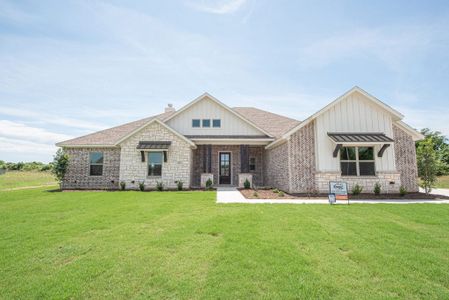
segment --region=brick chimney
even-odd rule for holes
[[[170,112],[175,112],[176,110],[173,106],[173,104],[169,103],[167,107],[165,109],[165,113]]]

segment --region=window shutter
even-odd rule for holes
[[[145,162],[145,152],[144,151],[140,151],[141,153],[141,161],[144,162]]]
[[[165,162],[167,162],[167,151],[163,151],[164,161]]]

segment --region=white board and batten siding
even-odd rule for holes
[[[316,150],[317,170],[321,172],[340,172],[339,157],[334,158],[332,154],[335,148],[335,143],[331,141],[327,134],[329,132],[353,132],[357,133],[370,132],[380,132],[385,133],[388,137],[393,138],[392,117],[390,113],[366,98],[364,95],[357,92],[349,95],[344,99],[316,118]],[[394,143],[384,152],[382,159],[376,156],[382,145],[376,145],[374,149],[376,171],[386,172],[387,171],[396,171],[394,156]]]
[[[205,97],[205,98],[194,104],[171,119],[167,121],[167,124],[175,130],[184,135],[255,135],[259,136],[265,134],[250,124],[249,124],[231,112],[221,106],[209,98]],[[192,119],[211,119],[211,128],[192,128]],[[221,119],[221,128],[212,128],[212,119]]]

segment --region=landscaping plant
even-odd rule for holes
[[[126,186],[126,184],[123,180],[121,183],[120,181],[120,188],[122,191],[125,190]]]
[[[61,147],[60,149],[58,149],[54,157],[53,164],[52,172],[55,176],[57,181],[58,181],[60,188],[62,188],[62,182],[66,173],[68,165],[68,161],[69,157]]]
[[[437,175],[437,158],[434,146],[433,138],[429,138],[420,142],[417,148],[417,156],[418,174],[421,180],[421,187],[424,188],[426,195],[430,192],[434,186],[437,180],[436,173]]]
[[[401,196],[405,196],[408,192],[406,188],[404,186],[400,186],[399,192]]]
[[[183,181],[179,180],[175,182],[177,185],[177,189],[178,191],[182,191],[183,189]]]
[[[362,188],[359,184],[355,184],[352,189],[352,194],[355,195],[359,195],[363,190],[363,186]]]
[[[139,182],[139,189],[140,191],[144,191],[145,190],[145,186],[144,182]]]
[[[247,179],[246,179],[243,184],[245,189],[250,189],[251,188],[251,184],[249,180]]]
[[[163,191],[164,187],[164,185],[162,181],[157,181],[156,184],[156,189],[159,191]]]
[[[211,179],[209,178],[206,182],[206,190],[211,190],[212,188],[213,183]]]
[[[376,184],[375,182],[374,189],[374,191],[373,189],[375,195],[380,195],[381,191],[381,184],[377,182]]]

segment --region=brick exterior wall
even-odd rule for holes
[[[219,152],[231,152],[231,173],[232,177],[231,182],[232,185],[238,185],[238,174],[241,173],[240,152],[240,145],[211,145],[211,172],[214,176],[214,184],[219,184]],[[253,175],[253,183],[261,187],[264,183],[264,164],[263,160],[264,148],[263,146],[249,146],[249,157],[255,157],[256,161],[256,170],[249,173]],[[207,145],[198,145],[197,149],[193,150],[193,155],[192,162],[193,166],[192,171],[192,186],[196,187],[200,186],[201,174],[204,173],[203,166],[204,153],[206,150]]]
[[[119,181],[120,159],[120,148],[66,148],[65,150],[69,157],[68,168],[64,179],[62,183],[62,189],[117,189]],[[90,176],[90,152],[102,152],[104,160],[103,165],[103,176]]]
[[[419,190],[417,176],[418,176],[417,167],[416,154],[415,143],[410,135],[397,126],[393,125],[393,129],[395,144],[395,157],[396,169],[400,172],[401,182],[404,187],[410,192],[416,192]]]
[[[315,141],[314,122],[311,122],[293,134],[288,142],[289,163],[290,183],[290,192],[295,193],[315,193],[317,190],[315,183],[315,173],[316,169],[315,154]]]
[[[284,143],[271,149],[265,150],[265,159],[264,178],[266,186],[275,187],[279,189],[287,192],[290,190],[289,181],[289,169],[288,142]]]
[[[123,142],[121,145],[121,156],[120,181],[124,181],[128,189],[137,189],[139,182],[144,182],[147,189],[155,189],[157,181],[162,181],[165,188],[174,189],[176,185],[175,181],[182,180],[185,187],[190,186],[190,182],[192,151],[188,143],[158,123],[154,122],[149,125]],[[162,169],[162,176],[158,177],[148,177],[148,158],[146,154],[145,158],[145,162],[141,162],[141,155],[140,150],[136,149],[139,141],[171,141],[167,155],[167,162],[163,162]]]

